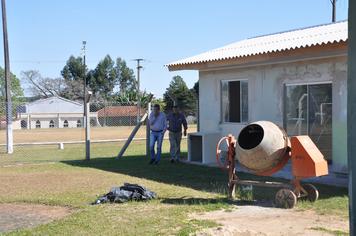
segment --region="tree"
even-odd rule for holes
[[[107,55],[104,59],[100,61],[95,69],[89,72],[87,76],[88,84],[90,88],[94,95],[94,96],[98,96],[107,99],[108,101],[113,94],[113,91],[115,86],[118,82],[117,75],[116,71],[114,67],[115,62],[113,61],[109,55]]]
[[[160,105],[161,110],[166,110],[166,106],[167,107],[165,102],[163,98],[153,98],[151,102],[152,106],[153,105],[157,104]]]
[[[64,81],[63,78],[46,78],[42,77],[40,73],[38,71],[34,70],[30,70],[21,72],[22,79],[21,77],[21,79],[23,83],[27,83],[28,84],[33,96],[38,97],[42,97],[61,96],[64,91],[66,86]]]
[[[20,83],[20,80],[12,73],[10,73],[11,87],[11,97],[13,102],[18,102],[22,100],[24,96],[24,93]],[[5,72],[3,68],[1,66],[0,69],[0,101],[3,102],[5,101]]]
[[[192,89],[192,90],[198,98],[199,96],[199,81],[197,81],[194,85]]]
[[[137,89],[137,83],[134,75],[134,71],[131,68],[127,67],[125,60],[124,60],[119,57],[119,58],[116,59],[116,64],[115,68],[117,77],[118,78],[118,82],[120,89],[120,93],[122,93],[124,95],[128,92],[136,91]]]
[[[64,90],[61,95],[66,98],[68,99],[75,100],[82,100],[83,98],[84,77],[86,76],[86,69],[84,65],[82,57],[78,57],[70,56],[61,72],[61,74],[63,77],[65,84],[66,85]]]
[[[195,114],[196,107],[196,103],[197,101],[195,96],[191,90],[189,89],[181,76],[174,76],[169,86],[163,96],[163,99],[166,105],[166,110],[171,109],[171,108],[175,102],[185,114]]]
[[[129,91],[124,94],[120,92],[121,93],[117,93],[114,97],[114,101],[121,104],[125,105],[132,105],[137,104],[138,100],[138,95],[137,91]],[[148,93],[145,91],[140,94],[140,103],[141,107],[145,108],[147,105],[149,101],[149,98],[153,95],[149,93]]]

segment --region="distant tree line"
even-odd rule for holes
[[[12,100],[15,102],[21,102],[28,101],[55,96],[59,96],[76,101],[83,101],[84,78],[86,78],[87,86],[93,93],[92,102],[96,104],[110,103],[135,104],[140,99],[141,106],[146,106],[150,94],[145,91],[138,94],[136,80],[133,70],[127,66],[126,61],[119,57],[115,61],[108,55],[98,62],[94,69],[85,68],[82,57],[78,57],[70,56],[60,73],[62,77],[54,78],[43,77],[37,70],[22,71],[21,76],[21,80],[11,73],[11,88]],[[174,103],[177,104],[185,114],[196,115],[196,111],[198,99],[199,87],[197,82],[191,90],[180,76],[174,76],[164,94],[162,99],[155,98],[152,102],[160,104],[165,111],[170,111]],[[4,69],[0,67],[0,103],[5,101]],[[26,86],[32,94],[31,98],[24,99],[24,91],[21,84]],[[118,91],[114,90],[118,87]]]
[[[163,101],[165,105],[164,110],[169,112],[174,104],[178,106],[186,115],[196,115],[197,111],[198,95],[198,81],[193,88],[189,89],[187,85],[181,76],[174,76],[171,81],[163,96]]]
[[[128,67],[125,61],[119,57],[114,61],[108,54],[100,61],[94,69],[89,69],[85,67],[82,57],[78,57],[70,56],[66,63],[61,71],[62,77],[56,78],[50,78],[42,77],[38,71],[32,70],[22,72],[22,81],[28,85],[32,93],[35,97],[48,97],[56,95],[72,100],[82,100],[83,98],[84,78],[86,78],[87,86],[93,93],[93,101],[98,102],[103,102],[137,100],[137,96],[136,81],[133,70]],[[119,86],[119,92],[114,92],[115,86]]]

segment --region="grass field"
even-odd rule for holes
[[[228,209],[230,203],[225,197],[226,175],[219,169],[185,164],[173,165],[168,162],[165,153],[162,163],[157,166],[147,165],[148,160],[142,155],[145,151],[145,142],[136,140],[128,149],[125,158],[118,160],[112,158],[119,150],[120,146],[111,144],[93,144],[92,149],[93,159],[89,161],[83,161],[83,145],[72,145],[62,151],[46,147],[36,147],[36,155],[30,158],[25,158],[19,154],[0,156],[0,203],[36,203],[71,207],[75,212],[69,216],[51,223],[28,229],[7,233],[11,235],[51,235],[55,234],[70,235],[187,235],[203,228],[216,226],[216,223],[208,220],[193,220],[188,217],[190,213],[208,211],[219,209]],[[119,186],[125,182],[136,183],[143,185],[158,193],[158,199],[148,202],[133,202],[121,204],[89,205],[100,195],[105,193],[113,186]],[[320,214],[331,214],[347,217],[348,202],[346,189],[319,185],[321,199],[314,204],[307,202],[298,203],[298,209],[302,211],[308,209],[314,210]],[[274,190],[258,188],[254,190],[254,199],[273,199]],[[260,179],[254,176],[243,174],[242,178]],[[168,142],[165,142],[163,150],[168,152]],[[182,149],[186,151],[185,143]]]

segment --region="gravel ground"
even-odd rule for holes
[[[0,204],[0,233],[11,231],[24,228],[29,228],[37,226],[37,225],[47,223],[54,220],[62,218],[68,215],[73,211],[68,208],[64,207],[52,206],[41,205],[25,204]]]
[[[273,236],[286,235],[290,236],[299,235],[317,236],[322,235],[338,235],[338,232],[348,232],[349,224],[348,220],[331,215],[319,215],[310,210],[304,211],[299,211],[291,209],[280,209],[271,207],[257,206],[238,206],[229,211],[224,211],[224,210],[205,213],[192,215],[191,217],[196,219],[212,220],[222,225],[215,228],[205,229],[196,235],[203,236],[211,235],[232,236],[236,235],[241,236],[260,235],[267,236]]]

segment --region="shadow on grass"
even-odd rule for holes
[[[62,161],[62,163],[78,167],[89,168],[93,168],[102,170],[151,180],[173,185],[186,187],[201,191],[224,194],[226,194],[227,178],[227,173],[218,168],[180,163],[171,164],[166,154],[164,155],[159,165],[148,165],[149,160],[147,158],[140,156],[127,156],[120,159],[116,159],[112,157],[102,157],[94,158],[89,161],[81,160],[72,160]],[[347,189],[336,187],[316,184],[317,187],[320,193],[320,198],[323,199],[337,196],[342,197],[347,195]],[[253,198],[257,200],[268,199],[273,201],[275,193],[279,189],[273,188],[255,187],[253,191]],[[288,182],[288,180],[266,177],[257,176],[245,173],[239,173],[239,178],[244,179],[270,181],[277,181]],[[176,199],[177,204],[180,201],[187,202],[187,200],[180,200]],[[192,199],[189,201],[193,202],[196,200]],[[166,201],[175,201],[167,199]]]
[[[231,200],[227,198],[190,198],[183,197],[179,198],[168,198],[161,200],[161,203],[167,204],[178,205],[199,205],[220,204],[226,204],[240,206],[249,206],[251,205],[263,207],[274,207],[273,205],[273,201],[253,200]]]

